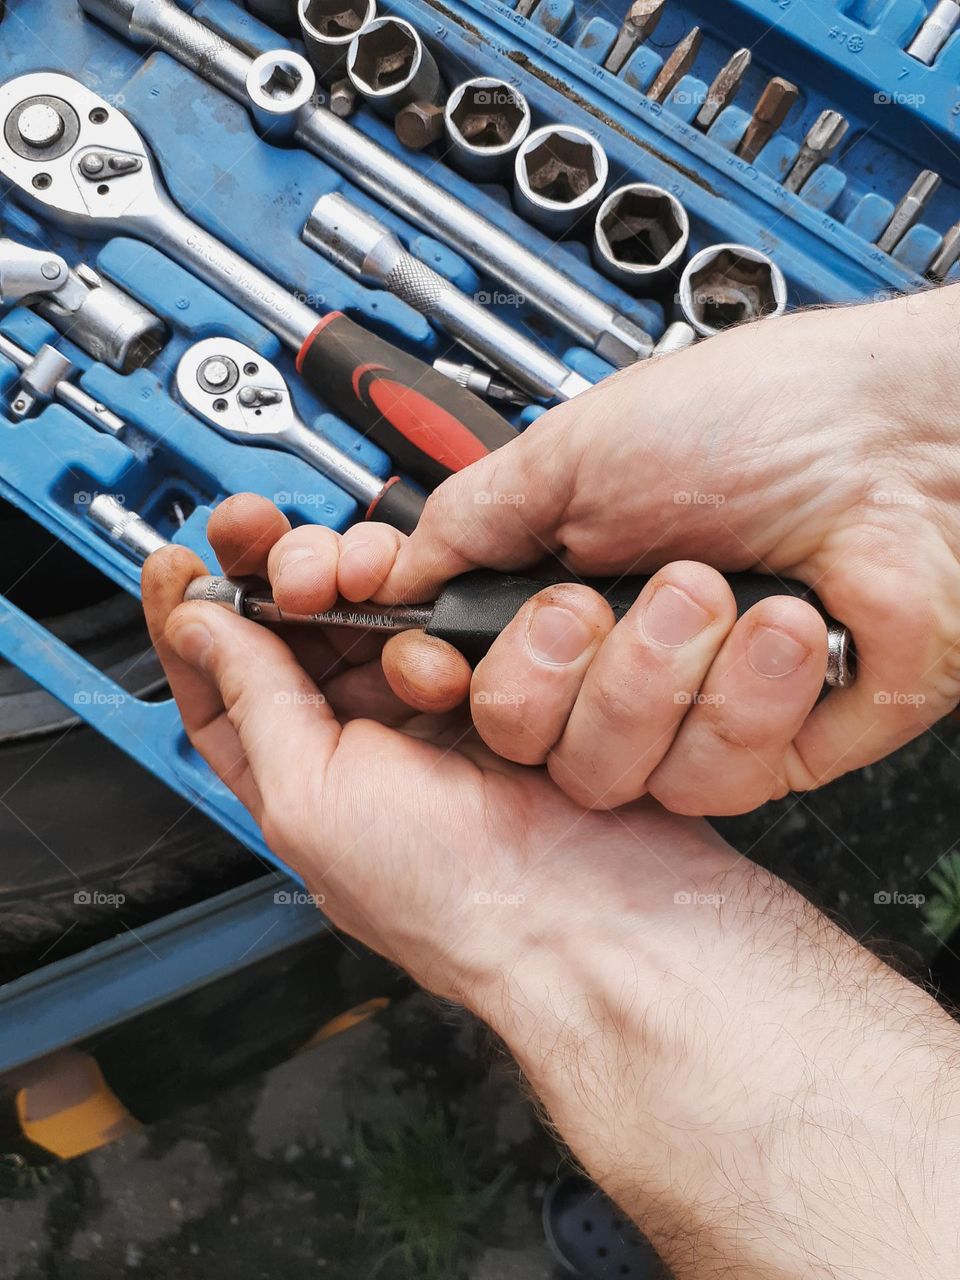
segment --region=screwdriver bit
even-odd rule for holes
[[[695,125],[702,130],[708,130],[723,110],[732,103],[738,93],[745,75],[751,63],[752,54],[749,49],[743,48],[735,52],[719,71],[709,87],[706,97],[694,121]]]
[[[786,189],[798,193],[810,176],[831,157],[848,130],[850,124],[843,115],[833,110],[825,110],[816,120],[804,139],[800,151],[783,184]]]
[[[939,248],[926,273],[931,280],[942,281],[960,258],[960,221],[951,227],[944,235]]]
[[[672,90],[683,76],[691,70],[702,43],[702,29],[694,26],[675,48],[646,92],[648,98],[655,102],[662,102]]]
[[[939,53],[960,23],[960,4],[955,0],[940,0],[925,19],[918,32],[907,48],[906,52],[926,65],[933,65]]]
[[[892,253],[908,230],[914,225],[941,184],[942,178],[935,171],[923,170],[897,205],[883,232],[876,240],[877,247],[887,253]]]
[[[628,11],[614,44],[603,65],[609,71],[618,74],[634,50],[652,34],[665,8],[666,0],[635,0]]]
[[[527,601],[555,583],[479,569],[451,580],[434,601],[421,604],[384,604],[338,600],[331,609],[315,614],[289,614],[278,607],[268,587],[223,577],[202,576],[190,582],[183,599],[215,604],[256,622],[356,628],[386,633],[420,629],[455,646],[472,664],[478,662]],[[844,688],[855,680],[855,657],[850,632],[828,615],[813,590],[800,582],[743,572],[726,575],[740,616],[763,599],[785,595],[799,597],[815,607],[827,623],[828,645],[825,684]],[[604,596],[618,621],[629,611],[650,579],[645,576],[623,576],[619,578],[589,579],[584,583]]]
[[[799,91],[796,85],[780,77],[775,77],[770,80],[760,96],[737,150],[737,155],[749,163],[753,162],[766,144],[781,126],[799,97]]]

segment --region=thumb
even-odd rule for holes
[[[430,599],[449,579],[474,568],[513,569],[534,564],[559,547],[558,535],[576,475],[576,461],[566,404],[544,415],[515,440],[447,479],[429,498],[415,530],[408,538],[398,538],[396,556],[376,598],[384,602]]]

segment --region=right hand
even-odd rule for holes
[[[557,552],[578,575],[660,571],[617,627],[605,602],[580,585],[548,589],[525,607],[473,673],[447,647],[416,632],[397,636],[384,649],[384,668],[394,690],[415,709],[441,711],[471,695],[474,723],[486,744],[509,761],[546,766],[568,796],[589,807],[614,807],[647,792],[679,814],[732,814],[794,790],[807,790],[886,755],[947,714],[960,698],[960,487],[958,473],[960,286],[891,301],[794,315],[744,326],[675,356],[626,370],[539,420],[514,442],[449,479],[431,496],[417,530],[408,538],[382,526],[359,524],[344,534],[337,585],[347,599],[424,601],[456,575],[479,566],[517,571]],[[761,603],[736,622],[732,596],[718,571],[743,569],[798,578],[814,587],[828,610],[853,631],[859,659],[857,683],[817,704],[825,664],[825,628],[811,606],[785,596]]]

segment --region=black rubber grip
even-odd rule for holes
[[[394,478],[384,488],[365,514],[367,519],[386,523],[405,533],[411,533],[417,524],[425,504],[425,498],[422,492],[402,479]]]
[[[495,639],[531,597],[552,583],[485,570],[478,570],[461,576],[448,584],[436,601],[426,633],[451,643],[474,665],[486,654]],[[809,602],[829,624],[834,622],[812,589],[799,582],[743,572],[725,576],[735,597],[739,617],[761,600],[778,596],[793,596]],[[650,579],[646,576],[631,576],[618,579],[584,579],[584,584],[604,595],[618,620],[628,611]]]
[[[340,312],[327,315],[305,342],[297,360],[297,370],[330,407],[386,451],[402,471],[429,488],[518,436],[514,428],[484,401],[424,363],[357,325]]]

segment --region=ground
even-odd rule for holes
[[[430,1177],[456,1188],[453,1227],[458,1261],[439,1271],[444,1280],[554,1280],[559,1274],[543,1241],[540,1214],[543,1191],[567,1165],[518,1085],[516,1069],[467,1017],[416,994],[333,1041],[209,1101],[80,1160],[52,1169],[48,1181],[0,1202],[0,1276],[4,1280],[207,1279],[221,1270],[235,1280],[368,1279],[380,1260],[383,1280],[425,1280],[424,1267],[389,1256],[377,1228],[376,1200],[411,1201],[433,1213]],[[891,760],[810,798],[791,797],[747,818],[719,824],[736,845],[798,883],[853,931],[921,969],[936,948],[915,905],[894,898],[929,891],[925,875],[960,832],[960,789],[956,784],[960,725],[947,723]],[[364,1151],[402,1132],[407,1134],[403,1166]]]

